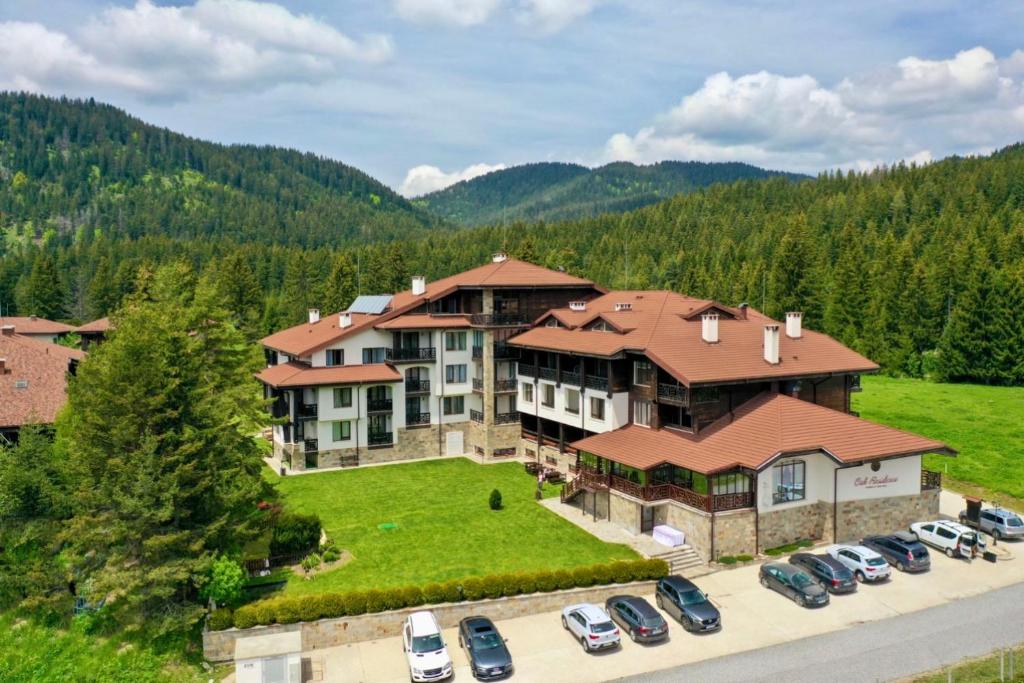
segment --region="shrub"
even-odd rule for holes
[[[240,563],[224,554],[214,560],[207,580],[200,590],[200,596],[205,600],[211,599],[218,605],[235,605],[241,599],[243,587],[246,581],[246,573]]]
[[[644,574],[642,565],[635,563],[619,561],[614,563],[610,566],[613,582],[618,583],[625,583],[642,578]]]
[[[749,562],[753,560],[753,556],[746,554],[741,554],[736,556],[736,560],[739,562]]]
[[[440,583],[432,583],[425,586],[422,591],[424,601],[428,604],[438,604],[446,601],[445,597],[444,588]]]
[[[322,562],[322,558],[316,553],[311,553],[302,559],[301,565],[304,571],[308,572],[319,567]]]
[[[502,507],[502,497],[500,491],[494,488],[490,494],[489,501],[489,505],[491,510],[500,510]]]
[[[593,583],[596,585],[605,585],[613,582],[613,570],[611,566],[606,564],[600,564],[592,567],[591,571],[593,578]]]
[[[797,548],[808,548],[813,546],[813,542],[807,539],[803,539],[796,543]]]
[[[642,568],[643,578],[648,579],[659,579],[668,575],[670,571],[670,567],[667,561],[660,559],[650,559],[642,561]]]
[[[245,605],[235,610],[233,617],[234,627],[241,629],[245,629],[253,627],[261,623],[258,617],[258,612],[255,605]]]
[[[724,565],[731,565],[736,564],[737,558],[733,556],[729,555],[723,555],[718,558],[717,562]]]
[[[595,577],[593,569],[590,567],[580,567],[573,570],[572,573],[573,585],[580,587],[586,587],[594,585],[595,581]]]
[[[372,613],[383,611],[388,608],[387,597],[383,591],[376,589],[372,589],[365,592],[365,612]]]
[[[286,624],[295,623],[302,620],[301,607],[301,599],[297,598],[289,598],[281,597],[273,600],[273,612],[277,623],[282,624]]]
[[[538,589],[538,574],[534,573],[521,573],[515,576],[517,584],[517,593],[526,594],[535,593]]]
[[[442,584],[443,602],[459,602],[465,599],[459,582],[453,581]]]
[[[234,616],[232,610],[228,608],[218,608],[211,612],[207,623],[210,630],[216,631],[225,630],[232,627],[234,620]]]
[[[322,557],[324,562],[328,562],[328,563],[337,561],[340,557],[340,553],[337,549],[329,548],[324,551]]]
[[[462,593],[466,600],[479,600],[485,596],[484,585],[480,578],[470,577],[462,582]]]
[[[563,569],[554,572],[555,588],[564,590],[575,587],[577,585],[574,573]]]
[[[419,587],[411,586],[401,589],[400,589],[403,605],[405,607],[416,607],[424,604],[424,593]]]
[[[278,518],[273,530],[270,545],[271,556],[275,556],[302,553],[318,547],[321,534],[321,523],[318,516],[293,513],[283,513]]]
[[[363,592],[353,592],[344,595],[344,609],[345,615],[357,616],[366,613],[368,606],[369,598],[367,594]]]
[[[265,625],[274,623],[275,617],[274,606],[271,600],[264,600],[253,604],[255,612],[256,623]]]
[[[299,599],[298,611],[301,621],[314,621],[323,617],[328,616],[324,596],[320,595],[308,595]]]
[[[321,595],[322,607],[322,616],[328,618],[336,618],[348,615],[348,595],[335,593]]]
[[[536,590],[543,592],[550,592],[556,590],[558,587],[558,579],[557,572],[542,571],[535,574],[535,580]]]
[[[782,555],[784,551],[780,546],[779,548],[772,548],[765,550],[765,554],[772,556],[778,556]]]
[[[482,597],[489,598],[498,598],[504,595],[506,587],[502,575],[492,575],[481,578],[482,590]]]

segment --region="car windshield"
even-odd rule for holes
[[[881,566],[886,564],[886,562],[883,558],[879,557],[874,557],[866,559],[866,564],[870,566]]]
[[[412,639],[412,644],[411,648],[413,652],[418,653],[432,652],[443,648],[443,642],[440,634],[432,634],[425,636],[414,636]]]
[[[812,583],[810,577],[805,574],[801,573],[796,573],[792,575],[791,580],[792,585],[795,587],[801,588],[808,585]]]
[[[852,572],[845,568],[843,569],[834,569],[833,571],[835,579],[840,580],[849,580],[853,578]]]
[[[492,631],[484,634],[475,635],[472,640],[474,649],[481,650],[487,650],[496,648],[500,646],[502,642],[500,637],[494,632]]]
[[[680,597],[682,605],[689,605],[698,604],[706,601],[706,598],[700,590],[696,589],[692,589],[681,593]]]
[[[1024,526],[1024,522],[1022,522],[1021,518],[1017,516],[1011,516],[1006,518],[1006,526],[1011,527],[1019,527]]]
[[[591,625],[591,631],[594,633],[604,633],[609,632],[615,629],[614,623],[610,622],[603,622],[595,623]]]
[[[911,551],[912,556],[915,558],[923,558],[928,556],[928,553],[926,549],[922,547],[914,547]]]

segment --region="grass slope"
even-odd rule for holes
[[[311,474],[275,480],[289,510],[318,513],[328,534],[355,557],[350,563],[308,581],[296,575],[284,591],[291,594],[350,590],[410,585],[502,572],[556,569],[638,557],[628,546],[604,543],[539,505],[534,499],[535,479],[524,473],[521,463],[482,465],[460,458]],[[487,498],[494,487],[502,492],[504,510],[490,511]],[[379,530],[379,523],[397,522],[396,530]]]
[[[1005,504],[1024,506],[1024,387],[998,387],[964,384],[941,384],[918,380],[875,376],[863,378],[863,392],[854,396],[853,407],[866,419],[911,431],[943,441],[959,451],[958,457],[927,456],[925,467],[944,473],[944,485],[963,492],[977,494],[989,500],[996,499]]]

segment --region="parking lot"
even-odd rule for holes
[[[833,596],[829,606],[819,609],[804,609],[782,596],[759,585],[757,564],[712,574],[696,580],[722,612],[723,631],[705,635],[688,634],[671,619],[669,640],[655,645],[637,645],[624,638],[622,648],[588,655],[560,626],[558,611],[503,621],[496,624],[507,639],[516,665],[515,681],[601,681],[661,669],[800,639],[947,603],[1024,581],[1024,560],[1009,559],[993,564],[981,561],[952,560],[932,550],[932,571],[916,575],[893,573],[893,579],[879,585],[861,585],[855,594]],[[408,673],[399,638],[389,638],[311,652],[308,656],[321,661],[324,681],[362,681],[366,683],[408,681]],[[455,628],[444,631],[455,666],[455,680],[472,680],[464,653],[458,648]],[[1011,555],[1024,555],[1024,543],[1004,543],[999,546]],[[644,596],[653,605],[653,594]]]

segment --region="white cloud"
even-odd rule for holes
[[[558,32],[574,21],[587,15],[593,10],[596,0],[519,0],[515,3],[511,0],[392,0],[396,13],[404,19],[415,22],[467,27],[485,23],[504,9],[513,10],[520,23],[546,34]]]
[[[479,163],[458,171],[446,173],[436,166],[422,165],[409,169],[404,180],[399,188],[399,192],[406,197],[414,197],[419,196],[443,189],[456,183],[474,178],[491,172],[505,169],[506,165],[501,163],[493,165]]]
[[[1009,143],[1024,135],[1024,86],[1019,78],[1024,70],[1024,54],[1019,51],[1001,62],[989,50],[980,47],[958,53],[948,60],[927,60],[909,56],[893,66],[871,74],[844,78],[832,88],[807,75],[789,76],[762,72],[735,77],[723,72],[708,77],[701,88],[683,97],[679,104],[633,134],[616,133],[605,144],[603,159],[648,162],[664,159],[741,160],[761,165],[813,172],[828,167],[858,168],[901,160],[928,163],[935,152],[941,156]]]
[[[90,18],[74,37],[53,31],[38,23],[0,22],[0,75],[0,85],[38,91],[61,90],[70,85],[103,86],[127,90],[146,97],[184,99],[197,92],[261,91],[283,83],[320,83],[339,76],[348,62],[380,62],[393,53],[390,38],[375,35],[358,42],[315,17],[294,14],[278,4],[248,0],[197,0],[194,4],[177,7],[153,5],[149,0],[140,0],[132,7],[111,7]]]
[[[553,33],[561,30],[574,21],[587,15],[594,9],[595,0],[521,0],[522,11],[520,15],[521,20],[528,25],[534,26],[545,33]]]

